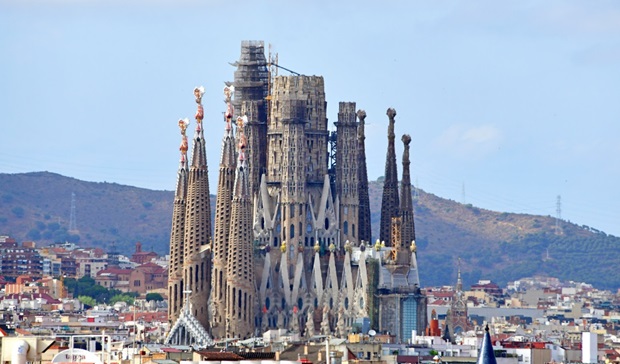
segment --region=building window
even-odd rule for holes
[[[138,287],[142,285],[141,284],[140,280],[134,280],[134,287]]]

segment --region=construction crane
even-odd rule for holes
[[[282,69],[288,72],[297,76],[302,75],[299,73],[279,65],[278,62],[278,53],[272,53],[272,44],[269,44],[269,50],[267,67],[268,69],[268,87],[266,99],[268,104],[267,105],[267,120],[270,120],[271,116],[271,105],[272,95],[273,81],[278,75],[278,69]]]

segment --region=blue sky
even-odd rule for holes
[[[174,190],[179,157],[178,118],[194,116],[192,89],[204,84],[205,121],[212,193],[215,189],[225,106],[222,93],[224,81],[232,80],[234,68],[228,64],[238,59],[241,40],[263,40],[279,54],[280,64],[299,73],[324,75],[330,124],[336,120],[339,101],[354,101],[367,112],[367,155],[370,180],[384,174],[388,106],[397,109],[396,134],[412,134],[412,180],[423,189],[439,196],[494,210],[556,216],[557,195],[561,195],[561,218],[620,236],[620,142],[620,3],[613,1],[262,1],[154,1],[0,0],[0,173],[18,173],[44,170],[88,181],[104,181],[160,190]],[[399,174],[402,143],[398,143]]]

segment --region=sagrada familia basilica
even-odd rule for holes
[[[197,107],[190,160],[188,156],[188,120],[179,121],[181,135],[180,160],[174,203],[170,241],[169,293],[169,317],[172,327],[166,339],[168,343],[208,346],[218,339],[255,337],[270,329],[286,329],[307,338],[320,334],[344,337],[349,333],[368,329],[395,334],[399,342],[411,338],[412,331],[423,332],[426,327],[426,297],[420,292],[411,187],[409,149],[411,138],[403,134],[402,178],[399,185],[395,147],[395,109],[388,109],[388,146],[382,207],[380,239],[372,243],[364,130],[366,113],[351,102],[340,102],[334,131],[328,131],[324,82],[322,76],[291,75],[277,76],[277,64],[265,58],[264,42],[244,41],[233,79],[224,90],[227,105],[220,153],[214,221],[212,217],[203,121],[202,88],[193,90]]]

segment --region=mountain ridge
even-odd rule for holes
[[[492,211],[445,199],[419,189],[414,203],[416,232],[421,281],[426,285],[454,285],[459,259],[465,285],[474,283],[479,279],[490,279],[500,284],[516,279],[537,274],[554,276],[564,280],[584,281],[604,289],[616,289],[620,287],[620,279],[613,268],[620,260],[620,238],[586,227],[559,220],[560,231],[555,230],[557,219],[547,216]],[[168,254],[174,191],[159,191],[107,182],[88,182],[50,172],[32,172],[17,174],[0,174],[0,235],[8,235],[19,241],[34,241],[41,245],[62,241],[72,241],[84,246],[97,246],[110,250],[114,248],[126,255],[130,255],[136,242],[141,241],[145,250],[153,250],[161,254]],[[379,229],[382,181],[369,181],[373,236],[378,236]],[[71,209],[71,195],[75,193],[75,211],[77,231],[68,231]]]

